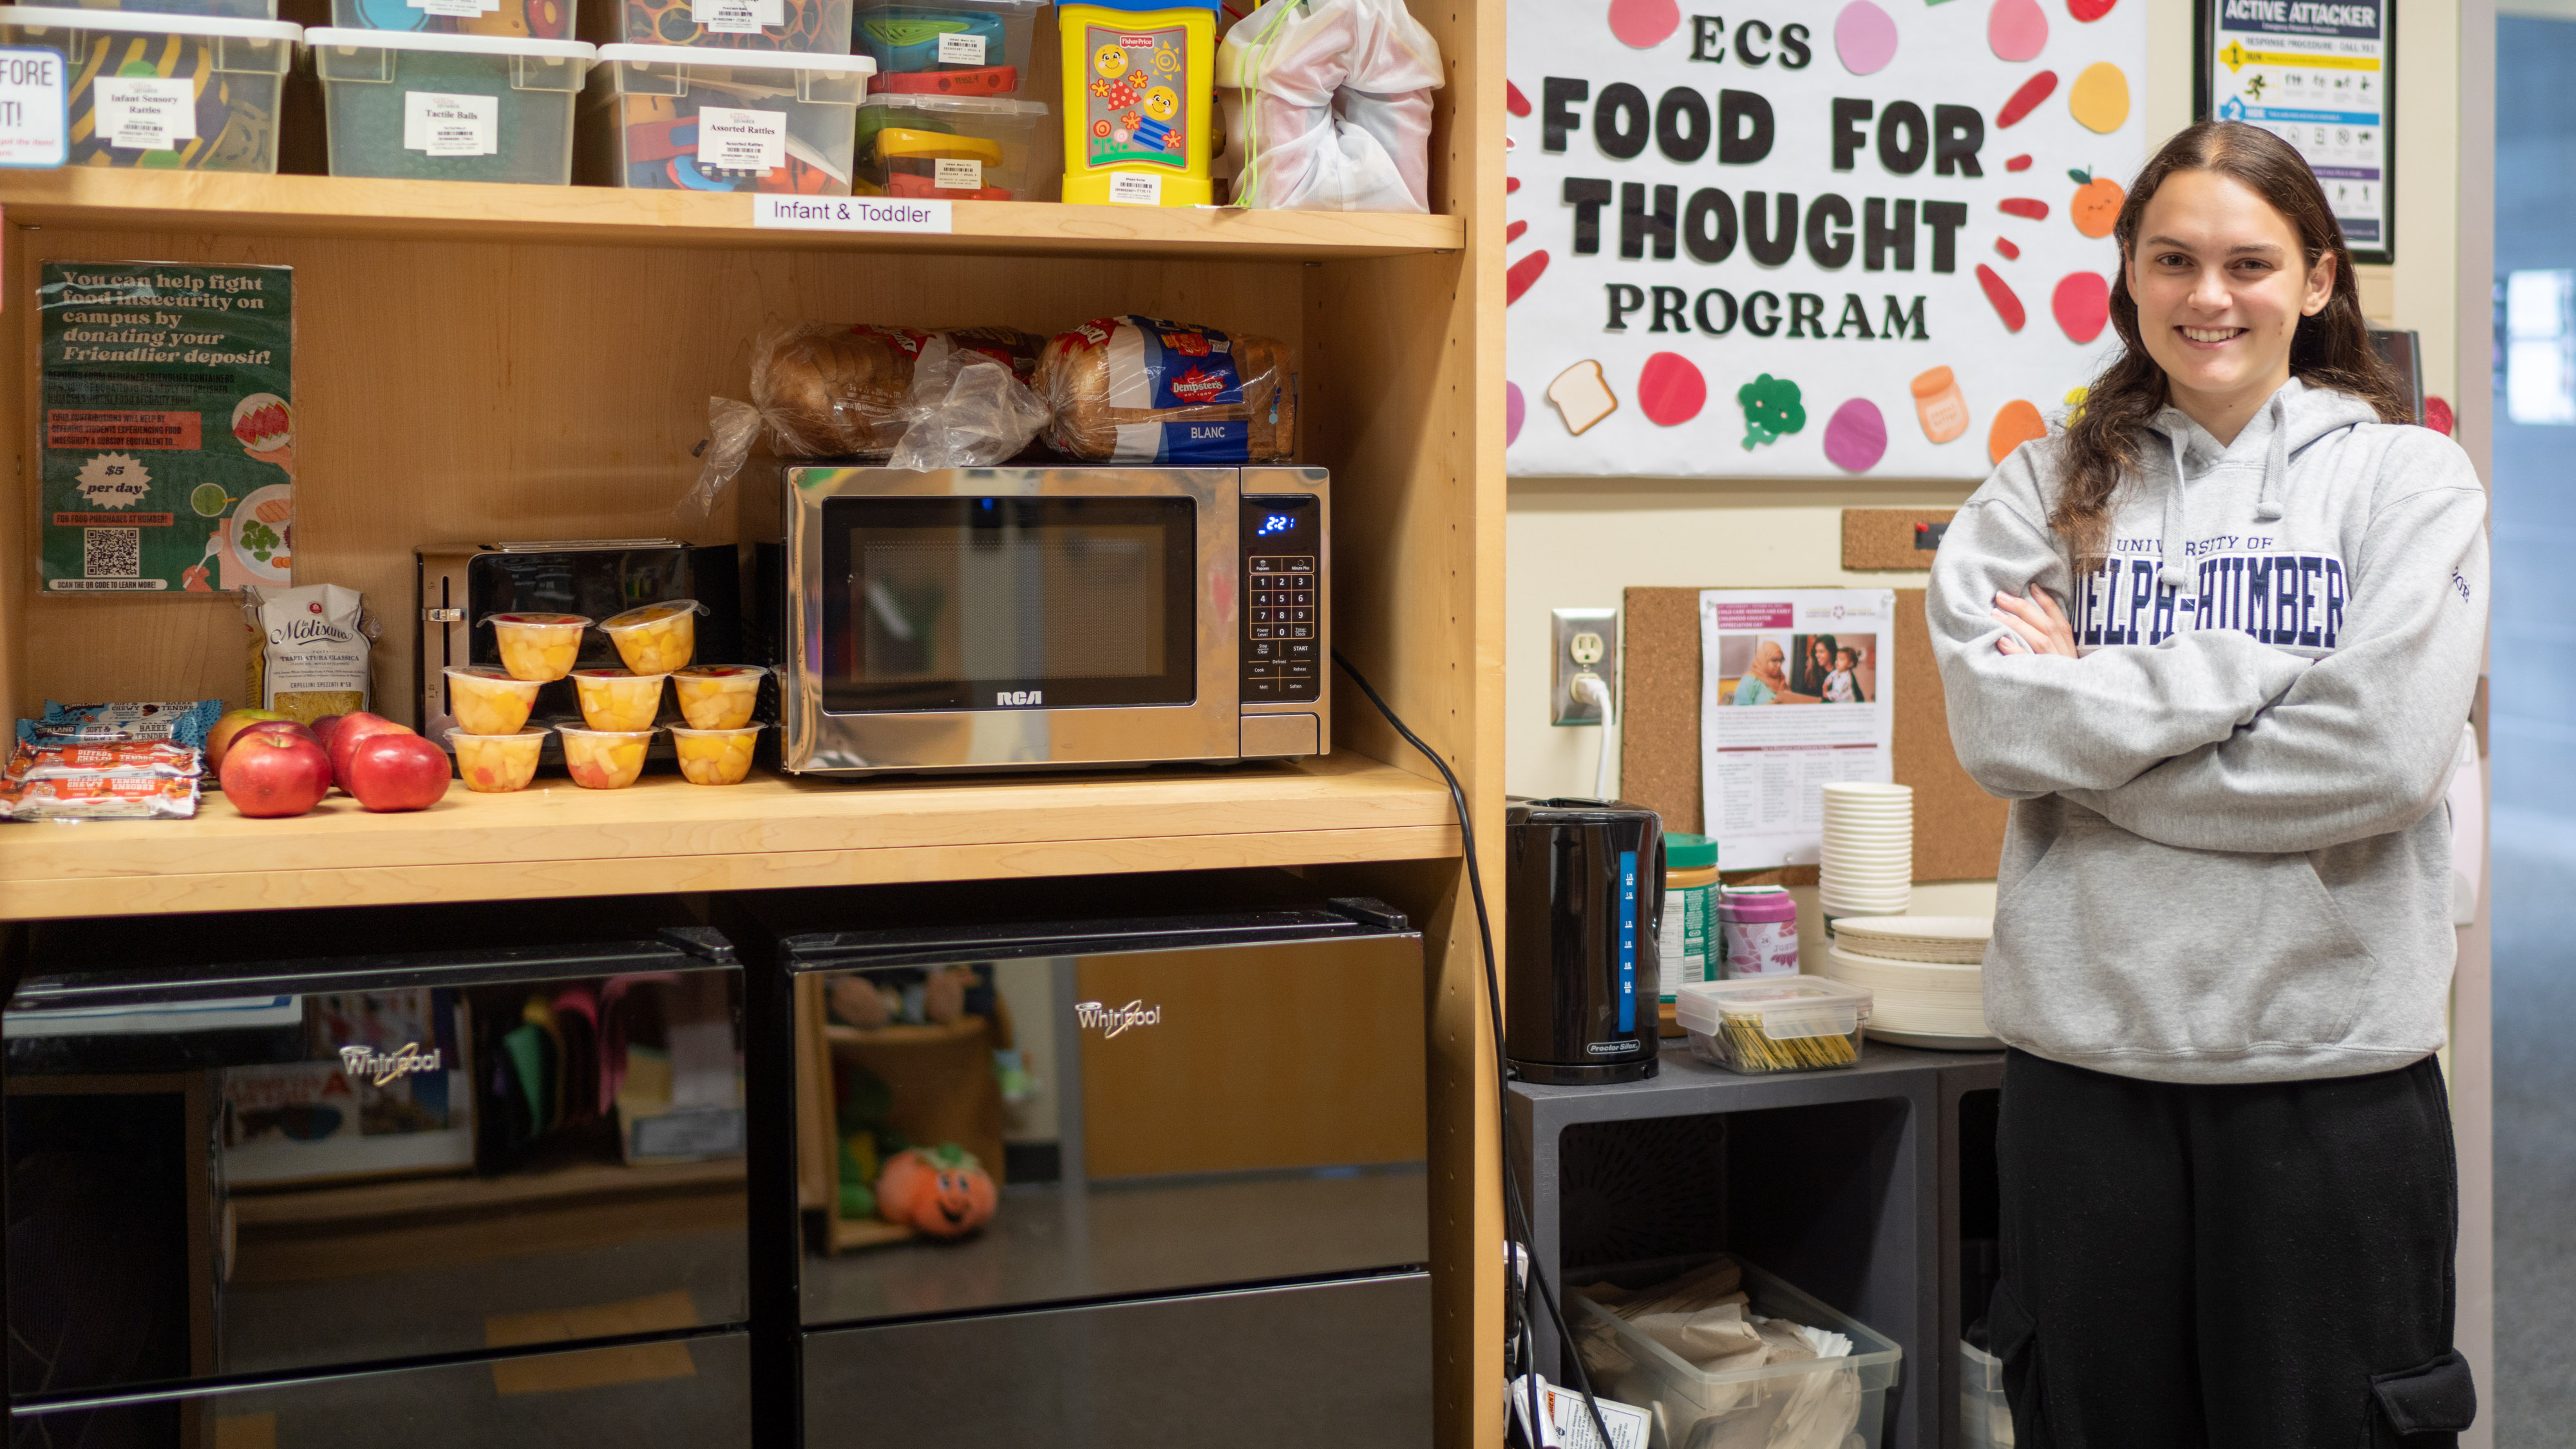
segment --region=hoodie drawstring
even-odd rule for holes
[[[2167,434],[2173,465],[2174,479],[2165,501],[2163,520],[2162,554],[2164,562],[2159,572],[2159,582],[2166,588],[2179,590],[2188,586],[2191,577],[2183,562],[2185,535],[2187,531],[2184,494],[2186,442],[2182,428],[2176,428]]]
[[[2184,537],[2188,531],[2185,503],[2186,432],[2178,427],[2166,434],[2173,463],[2174,481],[2165,501],[2162,546],[2164,562],[2157,575],[2161,585],[2178,591],[2189,587],[2192,578],[2184,561]],[[2280,499],[2289,465],[2287,403],[2291,389],[2285,388],[2275,393],[2268,406],[2273,422],[2254,511],[2259,521],[2276,521],[2284,515]]]
[[[2255,509],[2257,520],[2275,521],[2282,517],[2283,509],[2279,497],[2287,472],[2289,451],[2286,406],[2290,389],[2285,387],[2275,393],[2271,401],[2273,428],[2268,447],[2265,469],[2259,488]]]

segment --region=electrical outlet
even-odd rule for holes
[[[1572,696],[1571,683],[1580,673],[1595,673],[1610,684],[1615,701],[1619,677],[1619,611],[1614,608],[1561,608],[1553,611],[1551,646],[1551,722],[1558,726],[1597,726],[1603,722],[1598,704]]]

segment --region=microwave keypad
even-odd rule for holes
[[[1318,562],[1313,555],[1254,555],[1247,558],[1242,697],[1246,703],[1317,700],[1322,656],[1316,587]]]

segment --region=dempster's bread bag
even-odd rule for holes
[[[1296,449],[1296,375],[1292,350],[1275,340],[1128,314],[1094,321],[1052,339],[1039,358],[1037,387],[1050,408],[1049,441],[1057,450],[1087,461],[1143,464],[1208,465],[1288,461]]]

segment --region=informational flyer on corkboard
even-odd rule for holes
[[[1821,788],[1836,781],[1891,782],[1893,774],[1895,596],[1888,590],[1756,590],[1704,590],[1700,595],[1702,662],[1701,730],[1703,831],[1719,839],[1721,859],[1730,870],[1819,863],[1823,825]]]
[[[47,592],[61,595],[233,591],[247,584],[282,586],[291,582],[295,463],[292,369],[292,274],[287,267],[138,263],[45,263],[38,296],[42,345],[42,578]]]

